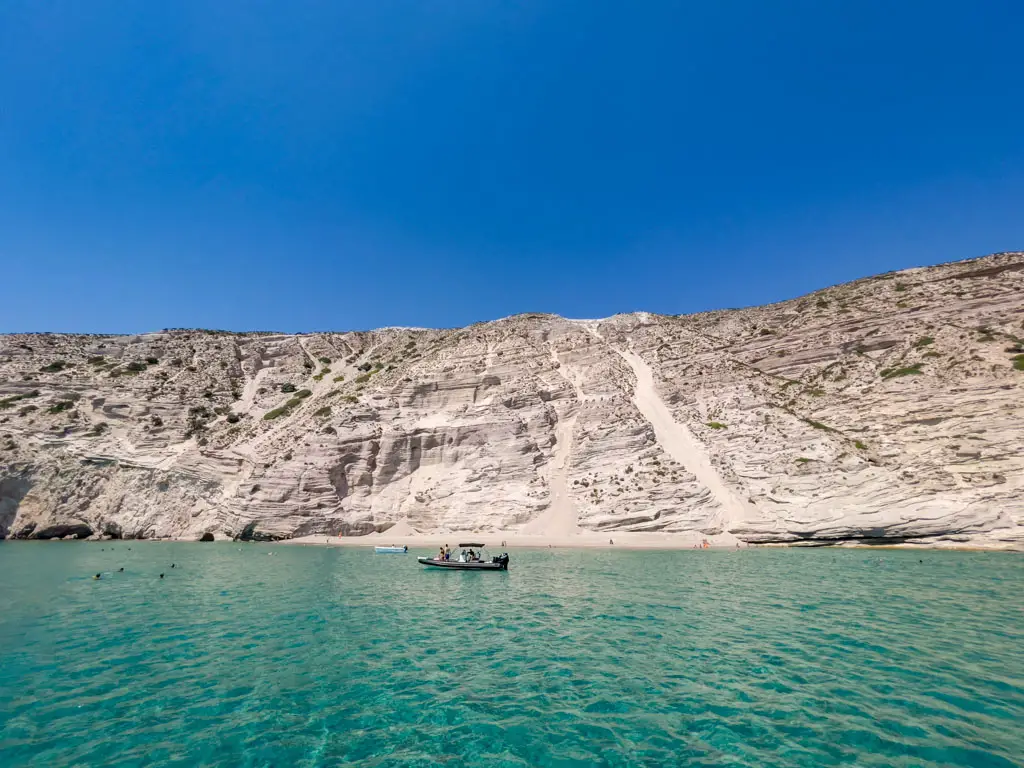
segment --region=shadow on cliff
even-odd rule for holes
[[[6,538],[14,523],[22,500],[31,488],[31,481],[24,477],[10,477],[0,480],[0,539]]]

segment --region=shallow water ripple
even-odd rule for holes
[[[937,552],[764,550],[732,552],[515,552],[507,575],[425,571],[410,556],[376,556],[367,551],[253,545],[24,543],[0,545],[4,588],[0,597],[0,752],[4,766],[138,765],[313,766],[476,766],[1021,766],[1024,746],[1024,559],[1017,555]]]

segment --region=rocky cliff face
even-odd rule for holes
[[[0,536],[43,538],[70,536],[282,538],[317,533],[352,535],[410,526],[419,531],[654,531],[731,535],[750,542],[951,541],[988,546],[1024,546],[1024,254],[1014,253],[861,280],[772,306],[677,317],[636,314],[578,322],[548,315],[523,315],[455,330],[384,329],[370,332],[291,335],[170,330],[136,336],[0,335]]]

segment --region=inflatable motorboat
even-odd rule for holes
[[[447,559],[443,559],[437,556],[433,558],[417,557],[418,562],[424,566],[457,570],[508,571],[509,557],[507,553],[491,557],[488,561],[479,552],[485,545],[477,543],[466,543],[458,545],[462,550],[458,557],[451,557]]]

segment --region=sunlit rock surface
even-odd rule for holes
[[[1013,253],[864,279],[770,306],[675,317],[638,313],[589,322],[526,314],[456,330],[387,329],[365,332],[294,335],[170,330],[136,336],[0,335],[0,535],[12,538],[156,537],[273,539],[319,533],[354,535],[387,530],[398,523],[421,532],[496,531],[563,534],[578,531],[702,532],[757,543],[912,542],[1024,548],[1024,254]]]

